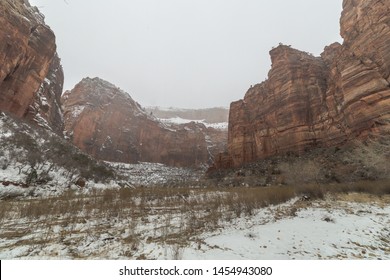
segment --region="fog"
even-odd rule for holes
[[[129,93],[137,101],[145,106],[154,106],[194,108],[202,108],[218,106],[228,106],[231,102],[242,98],[250,86],[266,79],[270,66],[269,50],[281,43],[318,55],[322,52],[324,47],[336,41],[342,42],[339,33],[339,21],[342,5],[342,0],[212,0],[30,0],[31,5],[37,5],[46,18],[46,22],[56,34],[58,51],[65,71],[65,89],[70,89],[84,77],[100,77],[113,83]]]

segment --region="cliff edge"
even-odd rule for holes
[[[364,139],[371,135],[387,133],[390,128],[390,2],[377,0],[344,0],[341,18],[341,34],[344,40],[343,44],[335,43],[326,48],[319,58],[308,53],[300,51],[284,45],[280,45],[270,51],[272,65],[266,81],[250,88],[243,99],[232,103],[230,108],[228,142],[228,151],[218,156],[214,168],[225,168],[236,167],[275,155],[290,153],[298,154],[314,147],[338,146],[356,139]]]

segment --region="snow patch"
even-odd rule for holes
[[[221,130],[227,130],[228,128],[228,124],[227,122],[217,123],[209,123],[204,120],[194,120],[184,119],[179,117],[176,117],[167,119],[161,118],[157,119],[162,123],[167,124],[185,124],[193,122],[205,125],[207,127],[216,129]]]
[[[76,118],[82,113],[86,106],[82,105],[76,105],[78,106],[74,106],[72,109],[71,113],[73,118]]]

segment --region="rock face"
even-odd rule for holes
[[[341,34],[344,39],[343,45],[336,43],[325,48],[324,52],[318,57],[281,45],[270,51],[272,66],[266,81],[249,89],[243,100],[232,103],[230,108],[228,142],[228,152],[217,157],[215,168],[235,167],[274,155],[289,153],[298,153],[315,146],[335,146],[356,139],[363,139],[371,134],[379,134],[389,131],[390,123],[390,2],[378,0],[344,0],[341,21]]]
[[[56,52],[55,35],[44,22],[44,18],[37,8],[33,7],[25,0],[1,0],[0,6],[0,110],[11,114],[18,118],[35,121],[40,125],[48,127],[58,133],[62,133],[62,114],[59,104],[63,82],[63,72]]]
[[[174,166],[199,166],[207,163],[212,159],[208,149],[207,127],[195,123],[173,126],[168,126],[160,122],[153,116],[145,112],[129,95],[113,85],[99,78],[85,78],[72,90],[65,93],[62,98],[64,109],[65,131],[76,146],[97,158],[109,161],[117,161],[130,163],[143,162],[158,162]]]
[[[58,134],[62,135],[64,129],[63,114],[61,107],[61,97],[63,88],[64,78],[63,70],[58,55],[56,54],[51,62],[48,74],[42,83],[35,95],[34,101],[29,108],[27,117],[41,126],[52,130]]]

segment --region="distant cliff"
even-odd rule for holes
[[[219,107],[203,109],[188,109],[170,108],[150,107],[145,109],[151,113],[158,118],[168,119],[178,117],[183,119],[194,120],[203,120],[207,123],[219,123],[228,122],[229,110],[230,109]]]
[[[344,40],[343,45],[336,43],[326,47],[320,58],[284,45],[281,45],[270,51],[272,66],[266,81],[249,89],[244,98],[231,104],[229,120],[228,145],[228,152],[219,156],[214,167],[218,168],[235,167],[274,155],[289,153],[300,153],[315,146],[337,146],[355,139],[363,139],[372,134],[379,134],[389,130],[390,118],[390,2],[378,0],[344,0],[341,21],[341,34]]]
[[[72,90],[65,93],[62,99],[64,106],[64,116],[66,133],[74,144],[83,150],[97,158],[109,161],[114,161],[134,163],[141,161],[146,162],[158,162],[173,166],[198,166],[209,164],[213,158],[212,151],[218,148],[218,135],[215,130],[209,129],[202,124],[191,123],[180,125],[169,125],[161,123],[153,116],[142,109],[129,95],[113,85],[99,78],[85,78]]]
[[[27,0],[1,0],[0,6],[0,110],[11,114],[20,119],[29,120],[61,134],[63,129],[63,125],[60,101],[64,76],[56,51],[55,36],[51,29],[44,22],[44,17],[35,7],[31,7]]]

